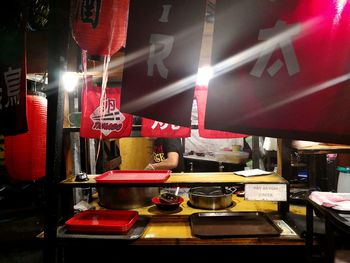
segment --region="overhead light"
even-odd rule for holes
[[[70,92],[74,91],[78,83],[78,77],[75,73],[71,72],[65,72],[62,76],[62,81],[64,89],[68,92]]]
[[[213,70],[211,66],[205,66],[198,69],[197,78],[196,84],[199,86],[207,86],[209,82],[209,81],[213,76]]]

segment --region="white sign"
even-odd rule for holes
[[[245,198],[246,200],[257,201],[287,201],[287,185],[285,184],[245,184]]]

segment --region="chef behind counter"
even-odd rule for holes
[[[152,159],[150,163],[145,167],[145,170],[170,170],[177,173],[184,172],[183,148],[180,138],[156,138],[153,143],[153,148]]]

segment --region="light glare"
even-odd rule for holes
[[[196,84],[200,86],[207,86],[209,82],[209,81],[213,76],[213,71],[212,67],[208,66],[205,66],[198,69],[197,79]]]
[[[336,14],[334,20],[334,24],[338,24],[342,15],[342,13],[347,2],[347,0],[336,0]]]
[[[78,78],[74,73],[70,72],[65,72],[62,77],[62,81],[64,89],[68,92],[72,92],[76,87],[78,82]]]

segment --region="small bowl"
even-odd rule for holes
[[[179,196],[177,202],[175,203],[169,203],[161,202],[159,196],[152,198],[152,203],[154,203],[157,207],[158,209],[163,210],[174,210],[179,207],[179,206],[184,200],[183,198]]]
[[[159,195],[159,201],[162,203],[169,204],[169,203],[171,204],[178,203],[178,198],[180,197],[174,194],[169,192],[166,192]]]

